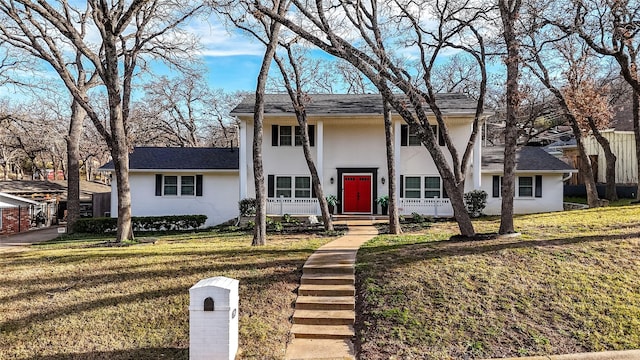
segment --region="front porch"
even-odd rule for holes
[[[453,217],[453,209],[449,199],[430,198],[431,199],[410,199],[402,198],[398,200],[399,215],[409,215],[416,213],[424,216],[441,217]],[[277,215],[281,216],[285,214],[294,215],[321,215],[319,201],[313,198],[309,199],[281,198],[267,198],[267,215]]]

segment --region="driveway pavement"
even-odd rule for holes
[[[41,229],[33,230],[13,235],[4,236],[0,236],[0,250],[7,248],[19,246],[27,246],[36,243],[42,242],[56,238],[59,235],[58,230],[58,226],[49,227]]]

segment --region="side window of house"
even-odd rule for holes
[[[195,195],[195,177],[193,176],[181,176],[181,195],[186,196],[191,196]]]
[[[178,183],[177,181],[178,177],[176,176],[164,176],[164,188],[163,195],[177,195]]]
[[[272,125],[272,146],[302,146],[303,142],[302,141],[301,131],[299,126],[290,126]],[[310,146],[315,146],[315,125],[308,125],[307,128],[309,138]]]
[[[538,175],[534,176],[520,176],[516,178],[517,183],[517,197],[528,198],[534,197],[538,198],[542,197],[543,191],[542,179],[542,175]],[[501,197],[503,185],[503,177],[501,176],[493,175],[492,197],[496,198]]]
[[[3,209],[0,208],[0,229],[1,231],[3,224],[2,226],[3,214]]]
[[[180,176],[174,175],[169,175],[155,174],[155,196],[203,196],[203,175],[184,175]]]
[[[525,177],[519,177],[518,180],[518,196],[521,197],[533,197],[533,178],[529,176]]]

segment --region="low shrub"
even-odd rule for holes
[[[482,216],[484,208],[486,207],[488,194],[482,190],[474,190],[464,194],[464,199],[467,210],[470,216],[474,218]]]
[[[171,216],[159,216],[137,217],[132,217],[132,226],[135,231],[178,231],[196,229],[204,225],[207,219],[207,215],[173,215]],[[79,233],[96,233],[94,234],[116,232],[117,228],[117,218],[82,218],[77,221],[74,226],[73,231]]]

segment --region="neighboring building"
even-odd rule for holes
[[[131,210],[133,216],[194,215],[206,215],[208,219],[205,225],[210,226],[218,224],[236,217],[238,213],[238,156],[239,152],[237,148],[168,148],[138,147],[129,157],[131,197],[132,205]],[[117,183],[114,175],[112,182],[111,217],[117,217]],[[114,171],[113,163],[109,162],[100,169]]]
[[[573,176],[577,170],[548,153],[541,147],[524,146],[518,149],[516,156],[516,173],[514,203],[514,214],[563,211],[563,188],[564,182]],[[501,196],[504,152],[504,147],[490,147],[482,149],[482,188],[488,194],[486,207],[484,213],[490,215],[500,215],[502,200]]]
[[[32,219],[41,205],[39,202],[0,192],[0,235],[9,235],[27,231],[31,228],[32,223]]]
[[[10,181],[0,181],[0,191],[12,195],[28,199],[44,204],[42,211],[47,218],[46,225],[65,220],[67,205],[67,180],[46,181],[22,180],[12,180]],[[89,217],[94,216],[94,212],[100,216],[109,211],[110,204],[102,202],[101,206],[106,206],[106,209],[95,206],[95,196],[102,194],[111,192],[110,186],[95,182],[80,181],[80,197],[81,217]]]
[[[237,216],[239,199],[255,197],[252,157],[254,97],[248,97],[231,112],[240,119],[240,145],[239,149],[217,148],[135,148],[130,157],[130,179],[133,216],[192,214],[208,215],[207,226],[221,223]],[[381,214],[381,209],[375,199],[388,194],[386,151],[381,99],[379,95],[310,95],[310,102],[306,105],[312,154],[326,195],[335,195],[339,202],[336,212],[340,214]],[[296,119],[288,95],[266,95],[264,121],[263,162],[267,194],[267,212],[272,215],[285,214],[297,215],[320,214],[319,205],[312,188],[310,175],[302,150]],[[453,211],[435,164],[428,152],[399,116],[393,114],[396,178],[400,214],[418,213],[433,216],[453,216]],[[520,192],[516,199],[517,213],[527,213],[562,210],[562,178],[575,170],[541,150],[524,148],[520,152],[518,166]],[[442,112],[455,146],[462,152],[469,142],[476,102],[461,94],[440,94],[439,98]],[[494,164],[496,148],[487,149],[487,165],[481,167],[481,142],[477,141],[473,150],[471,166],[467,176],[465,191],[482,188],[489,193],[490,211],[495,213],[497,198],[492,197],[494,176],[500,177],[503,171]],[[438,130],[435,119],[430,118],[446,157],[450,158]],[[112,191],[112,216],[117,216],[116,186]],[[110,162],[101,169],[114,171]]]
[[[635,136],[633,130],[633,116],[630,102],[616,107],[614,118],[612,119],[610,128],[601,131],[602,135],[609,140],[613,153],[617,156],[616,167],[616,183],[619,185],[637,185],[638,181],[637,176],[638,172],[637,167],[635,143]],[[586,154],[589,156],[594,174],[597,183],[606,183],[606,161],[604,150],[592,134],[583,138]],[[563,158],[567,159],[570,164],[579,169],[581,164],[576,145],[575,138],[570,141],[554,148],[563,152]],[[570,180],[570,185],[580,185],[585,183],[579,175]]]

